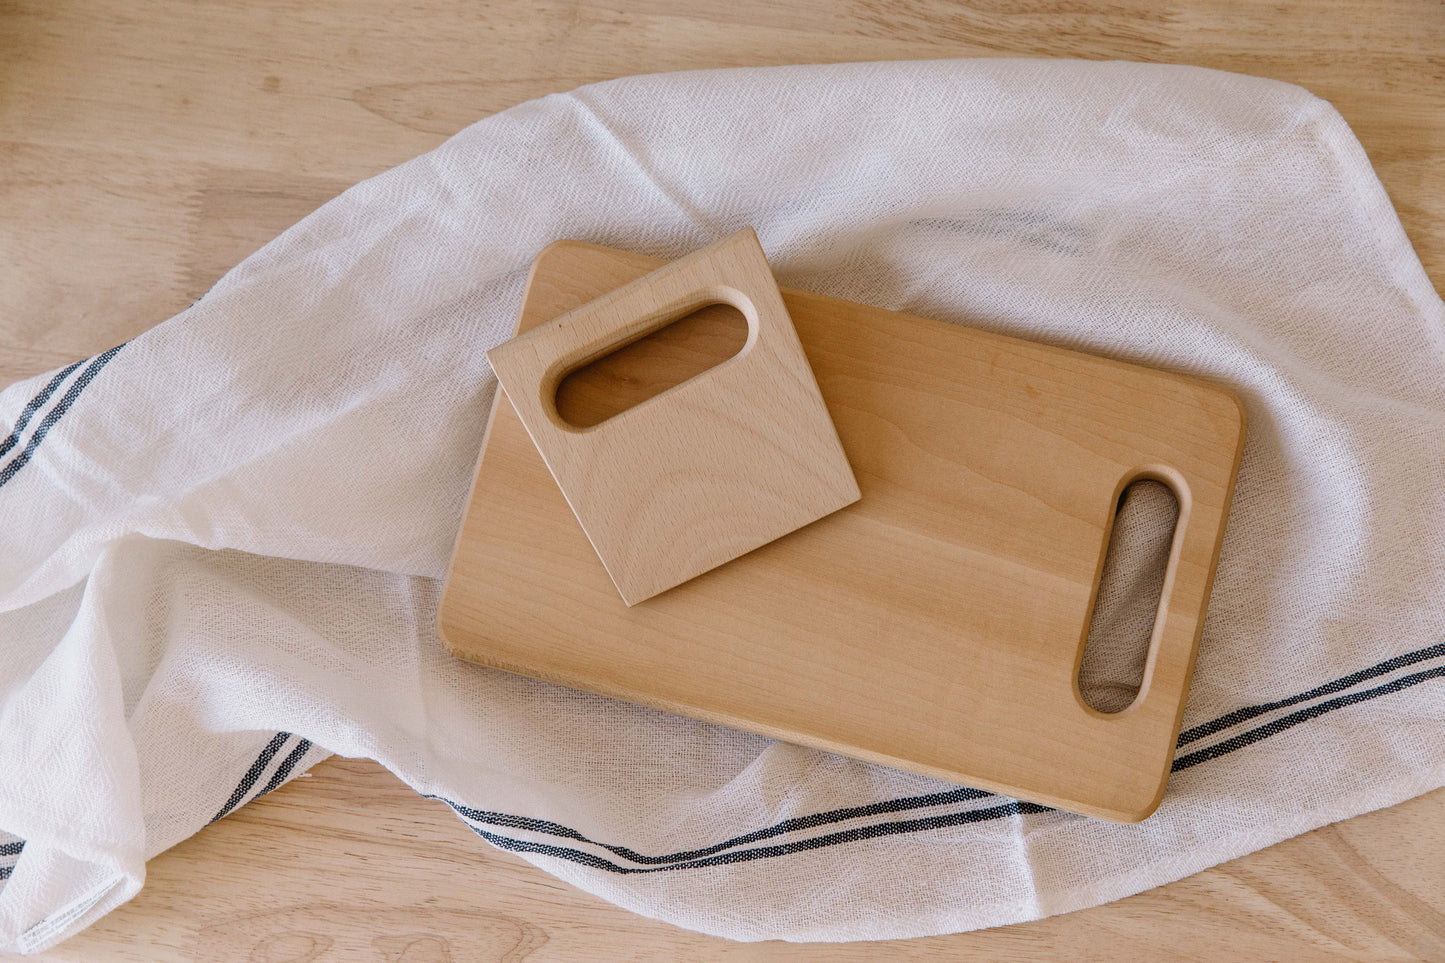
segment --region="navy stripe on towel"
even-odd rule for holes
[[[84,359],[61,369],[41,391],[30,400],[22,410],[13,429],[5,439],[0,442],[0,458],[4,457],[17,443],[24,430],[33,416],[49,399],[62,382],[83,363]]]
[[[260,792],[256,793],[257,797],[269,793],[285,782],[295,765],[312,747],[312,743],[308,740],[303,738],[282,761],[271,778]]]
[[[1358,684],[1407,666],[1445,655],[1445,642],[1398,656],[1291,697],[1271,702],[1241,708],[1181,733],[1177,745],[1182,746],[1218,732],[1244,721],[1275,710],[1315,699],[1325,695],[1341,692]]]
[[[622,874],[629,874],[700,868],[758,860],[890,835],[922,831],[1013,816],[1049,812],[1048,807],[1011,800],[999,806],[948,814],[871,825],[782,844],[730,851],[707,857],[658,866],[623,866],[598,856],[567,847],[518,840],[483,830],[469,823],[469,827],[482,838],[505,850],[536,853],[561,858],[597,869]]]
[[[915,809],[986,798],[994,794],[982,790],[961,787],[949,791],[896,799],[865,805],[838,809],[784,820],[778,823],[707,847],[659,856],[642,855],[627,847],[610,845],[592,840],[577,831],[553,822],[473,809],[436,796],[427,796],[445,802],[468,821],[493,826],[526,830],[573,840],[600,847],[633,862],[652,865],[696,860],[729,849],[803,829],[808,829],[870,815],[889,814]]]
[[[59,421],[94,378],[126,345],[122,343],[96,356],[87,363],[60,399],[39,423],[23,450],[0,470],[0,487],[4,486],[27,464],[50,430]],[[50,384],[55,385],[62,379],[58,376]]]
[[[263,749],[258,757],[245,774],[225,804],[210,821],[213,822],[222,818],[236,808],[246,797],[268,767],[272,760],[293,734],[285,732],[278,732]]]
[[[1230,753],[1335,710],[1401,691],[1427,681],[1445,676],[1445,665],[1399,678],[1375,688],[1340,696],[1276,719],[1266,724],[1231,737],[1215,745],[1176,758],[1171,769],[1176,772]]]

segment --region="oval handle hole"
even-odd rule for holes
[[[591,428],[739,354],[748,339],[748,321],[735,306],[719,302],[701,307],[632,342],[569,372],[558,385],[555,404],[560,417],[575,429]]]
[[[1140,479],[1125,487],[1118,502],[1078,676],[1079,694],[1091,708],[1104,713],[1116,713],[1130,706],[1138,696],[1143,680],[1179,514],[1179,501],[1171,487],[1154,479]]]

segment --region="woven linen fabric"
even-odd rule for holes
[[[627,78],[533,101],[478,122],[430,153],[346,191],[235,268],[194,306],[125,345],[0,392],[0,831],[0,949],[39,951],[137,893],[148,859],[331,754],[377,759],[422,795],[446,801],[478,836],[618,905],[686,927],[738,939],[860,940],[944,933],[1038,918],[1130,895],[1341,818],[1398,802],[1445,784],[1445,314],[1359,144],[1332,106],[1295,86],[1201,69],[1117,63],[987,60],[732,70]],[[1245,400],[1250,431],[1173,773],[1160,811],[1138,826],[1112,825],[464,664],[442,651],[432,622],[496,383],[482,353],[510,334],[531,260],[548,241],[571,237],[673,258],[747,225],[755,226],[782,284],[1223,381]],[[1118,625],[1139,621],[1126,592],[1110,603]],[[1148,565],[1156,553],[1140,549],[1118,563]]]

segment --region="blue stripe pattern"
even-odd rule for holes
[[[28,402],[21,412],[13,429],[0,445],[0,459],[14,447],[33,416],[49,399],[55,391],[84,361],[82,359],[60,370],[42,390]]]
[[[51,410],[43,417],[20,454],[0,469],[0,488],[4,487],[30,460],[48,433],[61,419],[95,377],[126,345],[121,343],[89,360],[74,381]],[[72,365],[58,374],[39,395],[28,404],[19,421],[4,445],[7,451],[12,448],[28,421],[76,366]]]

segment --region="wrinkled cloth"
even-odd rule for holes
[[[523,104],[476,123],[431,152],[346,191],[234,268],[198,303],[123,346],[0,392],[0,716],[0,949],[42,950],[136,894],[147,860],[330,754],[377,759],[423,796],[443,798],[480,837],[616,904],[681,926],[738,939],[860,940],[937,934],[1039,918],[1134,894],[1329,822],[1397,802],[1445,784],[1445,314],[1357,140],[1331,105],[1289,84],[1186,67],[1000,59],[709,71],[622,79]],[[1224,381],[1245,400],[1250,432],[1172,777],[1159,813],[1134,827],[1101,822],[457,662],[438,645],[433,618],[496,384],[482,352],[509,336],[532,257],[555,238],[575,238],[672,258],[752,224],[782,284]]]

